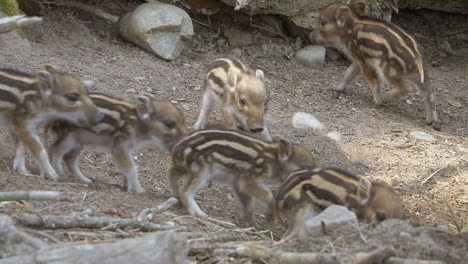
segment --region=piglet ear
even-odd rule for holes
[[[284,138],[280,138],[278,144],[279,142],[279,159],[284,162],[290,159],[290,158],[293,154],[293,144],[288,140]]]
[[[227,84],[226,89],[231,93],[235,91],[237,86],[237,79],[239,72],[239,70],[231,67],[232,68],[229,68],[227,75]]]
[[[51,73],[58,72],[57,66],[56,68],[55,66],[48,64],[45,65],[45,70]]]
[[[140,120],[147,120],[151,117],[150,116],[154,109],[150,98],[146,96],[142,95],[137,97],[136,104],[137,105],[136,108],[137,114]]]
[[[357,15],[359,16],[363,16],[365,15],[366,5],[364,2],[360,1],[356,1],[349,4],[350,9]]]
[[[38,81],[41,97],[44,98],[50,97],[52,94],[54,79],[51,73],[47,71],[41,71],[37,72],[36,77]]]
[[[361,177],[359,183],[357,190],[357,197],[359,205],[363,206],[367,204],[369,200],[370,196],[371,188],[372,188],[372,184],[367,178]]]
[[[336,12],[336,20],[337,26],[341,28],[344,27],[347,16],[348,18],[349,12],[350,10],[348,6],[341,6]]]
[[[256,71],[256,77],[262,81],[263,83],[264,79],[264,72],[262,70],[258,69]]]

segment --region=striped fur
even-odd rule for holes
[[[159,101],[148,94],[140,95],[135,102],[124,101],[104,94],[91,93],[90,97],[104,116],[102,120],[93,126],[75,126],[62,122],[55,123],[51,128],[58,137],[49,150],[53,166],[63,175],[61,160],[65,162],[73,177],[80,182],[88,183],[92,182],[82,174],[77,163],[81,149],[85,146],[96,146],[110,153],[126,177],[128,192],[139,193],[145,192],[138,182],[137,169],[132,157],[132,153],[142,147],[154,145],[168,149],[178,140],[187,133],[183,115],[175,105],[169,102]]]
[[[0,69],[0,127],[9,127],[17,146],[14,161],[14,170],[23,173],[29,173],[25,166],[25,152],[26,148],[31,152],[40,166],[41,174],[53,180],[57,180],[58,176],[48,160],[46,152],[38,136],[38,130],[41,125],[46,125],[57,120],[66,120],[75,124],[89,124],[97,122],[102,116],[88,96],[88,91],[81,81],[67,74],[60,72],[54,67],[46,64],[45,70],[39,71],[34,75],[10,69]]]
[[[268,98],[264,83],[264,76],[263,71],[259,70],[253,71],[236,58],[232,57],[223,57],[215,60],[207,69],[204,82],[204,93],[202,97],[200,115],[195,125],[195,129],[205,128],[210,114],[215,104],[221,104],[223,108],[225,121],[225,128],[232,129],[239,129],[256,133],[261,133],[264,140],[271,141],[271,137],[267,129],[264,125],[264,115]]]
[[[356,176],[343,170],[334,168],[327,168],[311,167],[301,169],[290,174],[282,184],[276,195],[276,205],[279,211],[286,212],[289,216],[288,230],[285,237],[298,233],[307,219],[332,205],[339,205],[344,206],[355,212],[359,220],[370,223],[371,222],[381,221],[387,218],[403,218],[402,202],[391,186],[384,182],[372,182],[363,177]]]
[[[280,180],[290,172],[304,165],[314,166],[315,162],[311,155],[302,147],[292,144],[289,140],[279,137],[274,137],[272,142],[266,142],[255,138],[243,132],[235,130],[199,130],[192,133],[177,143],[173,148],[171,153],[173,164],[168,173],[169,182],[175,195],[179,196],[179,179],[186,174],[185,184],[180,191],[180,199],[191,215],[202,217],[206,217],[205,213],[199,208],[193,198],[194,193],[205,184],[212,181],[228,184],[234,189],[239,196],[248,224],[254,224],[253,211],[253,205],[255,198],[266,204],[269,210],[273,209],[273,197],[270,190],[261,182],[267,180]]]
[[[335,88],[340,91],[345,90],[351,81],[362,71],[370,86],[374,97],[374,101],[377,105],[398,100],[407,95],[409,91],[408,79],[416,84],[424,101],[426,113],[426,123],[437,125],[438,119],[434,99],[425,67],[421,48],[413,37],[397,26],[389,22],[364,16],[364,2],[356,1],[350,4],[336,3],[328,5],[320,12],[319,22],[311,36],[316,42],[326,45],[344,47],[344,51],[352,58],[353,62],[346,72],[342,82]],[[391,90],[383,94],[380,85],[380,79],[386,81],[392,86]]]

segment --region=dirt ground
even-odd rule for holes
[[[437,226],[455,232],[455,224],[464,222],[464,231],[468,230],[468,57],[445,56],[434,47],[433,34],[426,25],[418,26],[411,14],[405,13],[393,19],[416,36],[428,53],[429,71],[441,121],[440,132],[424,124],[424,106],[414,89],[403,101],[378,108],[374,106],[370,89],[362,76],[358,78],[346,93],[338,93],[332,90],[340,81],[348,63],[343,59],[335,61],[328,60],[322,68],[312,70],[299,65],[280,52],[281,47],[294,45],[280,39],[262,36],[254,46],[243,48],[242,58],[248,65],[265,70],[271,100],[266,118],[273,134],[284,135],[301,144],[313,153],[319,165],[343,168],[371,179],[383,179],[391,182],[404,201],[407,221],[413,225]],[[151,92],[159,98],[176,102],[185,115],[188,128],[193,126],[197,116],[204,68],[216,58],[232,51],[217,31],[229,25],[214,23],[211,29],[194,24],[196,35],[177,60],[168,63],[124,41],[118,36],[116,26],[68,9],[56,9],[48,12],[42,25],[26,33],[32,42],[11,38],[0,44],[0,66],[34,72],[49,63],[80,78],[95,81],[92,90],[134,100],[138,92]],[[122,186],[123,178],[108,154],[87,151],[80,160],[83,173],[93,179],[94,183],[86,185],[68,181],[54,182],[46,180],[37,175],[21,175],[12,171],[13,147],[7,130],[0,132],[0,190],[54,190],[68,192],[73,202],[32,202],[0,204],[0,212],[13,216],[23,212],[46,214],[66,214],[91,208],[98,215],[133,217],[141,210],[158,204],[170,197],[166,179],[166,171],[169,165],[167,153],[157,150],[146,150],[137,154],[141,183],[148,192],[140,195],[128,194]],[[181,230],[224,237],[224,240],[239,240],[278,239],[284,230],[280,223],[265,224],[265,232],[245,232],[227,231],[219,226],[187,216],[179,205],[160,216],[167,220],[174,220]],[[227,187],[215,186],[201,190],[196,197],[202,209],[214,218],[233,223],[242,227],[242,215],[236,197]],[[292,115],[297,112],[308,112],[318,118],[331,131],[339,131],[343,137],[341,141],[332,140],[323,132],[293,128],[291,124]],[[93,240],[105,240],[116,236],[108,232],[56,230],[47,232],[62,241]],[[445,234],[440,236],[442,241],[455,240],[446,247],[455,247],[454,257],[442,257],[449,262],[459,260],[462,253],[468,251],[467,237]],[[410,133],[415,131],[424,132],[434,136],[433,142],[412,138]],[[330,252],[326,238],[315,242],[314,246]],[[223,123],[219,111],[210,120],[210,126]],[[441,256],[415,253],[413,257],[436,259]],[[35,164],[28,158],[28,168],[37,173]],[[456,214],[453,218],[444,199],[448,201]],[[434,177],[422,185],[422,181],[438,170]],[[409,251],[402,250],[397,253],[404,258]],[[306,250],[291,243],[290,249]],[[264,44],[280,48],[261,49]],[[260,209],[256,218],[264,221]],[[343,249],[338,242],[333,250]],[[357,245],[348,250],[364,248]]]

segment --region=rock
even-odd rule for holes
[[[182,9],[172,5],[155,1],[150,3],[146,3],[139,6],[133,11],[123,16],[119,23],[119,30],[121,35],[127,40],[151,52],[166,60],[173,60],[179,56],[186,43],[194,34],[192,22],[190,16]]]
[[[327,136],[332,139],[336,141],[342,141],[343,139],[341,133],[337,131],[333,131],[328,133],[327,132]]]
[[[320,233],[322,229],[322,223],[324,224],[326,229],[331,229],[343,226],[344,225],[352,225],[359,226],[358,221],[356,215],[347,208],[343,206],[336,205],[332,205],[326,209],[316,216],[312,218],[305,223],[307,233],[316,234]]]
[[[323,66],[323,65],[325,61],[325,48],[322,46],[314,45],[310,45],[300,50],[296,53],[295,58],[296,62],[307,67],[312,68],[317,68]]]
[[[239,58],[242,56],[242,50],[238,48],[236,48],[232,50],[231,53],[234,57]]]
[[[319,1],[301,0],[271,0],[265,1],[243,0],[221,0],[228,5],[235,7],[235,9],[243,12],[248,14],[252,16],[258,14],[274,14],[288,16],[292,16],[307,10],[318,10],[325,5],[337,1],[333,0],[323,0]]]
[[[42,2],[44,1],[38,0],[16,0],[18,4],[19,9],[25,13],[26,15],[33,16],[41,16],[45,14],[46,6]]]
[[[300,112],[298,112],[293,115],[292,122],[292,124],[294,128],[311,128],[315,130],[325,130],[327,129],[325,125],[324,125],[312,115],[308,113]]]
[[[427,133],[419,131],[411,131],[409,135],[414,138],[417,139],[426,141],[431,142],[435,141],[435,138],[431,135]]]
[[[255,41],[253,35],[250,33],[242,30],[238,28],[230,27],[231,28],[227,28],[224,32],[224,36],[229,39],[228,40],[230,46],[233,47],[239,47],[248,46],[254,43]]]
[[[455,100],[449,99],[447,99],[447,102],[451,105],[458,108],[462,107],[462,104],[459,102]]]
[[[319,10],[315,10],[307,12],[298,14],[298,15],[288,17],[289,20],[299,27],[311,30],[313,30],[317,23],[317,21],[319,17]]]
[[[18,34],[17,30],[12,30],[6,33],[1,34],[2,32],[1,27],[0,25],[0,47],[8,49],[9,47],[13,47],[21,49],[23,49],[25,52],[31,48],[31,46],[30,42],[26,39],[24,39],[19,35]],[[13,17],[8,17],[7,15],[0,11],[0,21],[8,21],[5,19],[10,19]],[[4,18],[5,20],[2,19]],[[13,28],[15,27],[10,27]]]

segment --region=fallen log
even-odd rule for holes
[[[189,255],[194,256],[200,254],[207,254],[216,256],[235,257],[247,257],[265,263],[269,261],[287,264],[368,264],[378,263],[387,264],[445,264],[445,262],[436,260],[428,260],[408,259],[393,257],[395,253],[392,249],[387,247],[379,248],[369,252],[344,253],[340,252],[333,253],[313,252],[288,252],[276,251],[269,248],[256,246],[225,246],[221,245],[215,246],[210,245],[206,247],[197,246],[189,248]]]
[[[88,5],[75,1],[59,1],[57,2],[52,2],[57,6],[66,7],[79,9],[86,12],[90,13],[98,17],[113,23],[117,23],[119,19],[119,16],[111,14],[105,11],[94,6]]]
[[[0,201],[8,201],[31,200],[56,200],[61,201],[68,200],[68,199],[63,193],[54,191],[13,191],[11,192],[0,192]]]
[[[69,229],[76,228],[99,229],[114,230],[126,228],[133,229],[138,228],[144,231],[157,231],[175,229],[175,224],[169,222],[163,225],[147,222],[139,222],[132,219],[105,217],[95,217],[84,215],[75,214],[69,215],[46,215],[22,214],[14,218],[18,224],[31,227],[50,229]]]
[[[41,263],[56,264],[60,263],[117,264],[123,264],[130,263],[134,264],[153,263],[163,263],[186,264],[191,263],[186,259],[187,255],[186,237],[184,234],[168,231],[170,232],[158,232],[136,238],[123,239],[107,243],[85,244],[64,244],[41,249],[32,253],[18,255],[0,260],[0,264],[13,264],[26,263],[37,264]]]
[[[17,229],[13,223],[12,219],[8,216],[4,215],[0,215],[0,257],[27,252],[41,249],[46,247],[46,243],[45,243],[38,239],[32,237],[28,235],[22,231]]]
[[[27,17],[23,15],[18,15],[20,16],[12,16],[8,17],[0,18],[0,34],[9,32],[10,31],[19,27],[28,26],[35,24],[41,23],[42,22],[42,18],[38,17]]]

